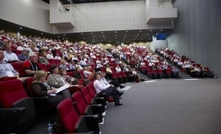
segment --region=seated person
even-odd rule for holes
[[[119,65],[118,64],[115,68],[116,73],[120,73],[122,71]]]
[[[15,70],[11,64],[7,63],[4,61],[3,62],[4,57],[4,53],[3,50],[0,49],[0,78],[5,77],[15,77],[19,78],[19,73]]]
[[[88,79],[92,80],[94,75],[89,69],[88,67],[84,67],[84,69],[83,73],[86,79]]]
[[[172,71],[174,79],[175,78],[180,78],[179,75],[179,71],[176,67],[172,67]]]
[[[108,79],[112,79],[113,78],[112,75],[112,71],[109,65],[110,64],[107,64],[106,71],[106,78]]]
[[[47,74],[45,71],[38,71],[35,76],[34,79],[33,83],[32,84],[32,89],[34,94],[39,97],[45,96],[49,96],[48,101],[47,99],[49,105],[50,104],[54,104],[58,105],[61,101],[67,98],[70,98],[70,94],[69,90],[66,89],[56,94],[56,96],[50,96],[50,94],[55,94],[57,90],[57,88],[51,87],[51,86],[47,84],[46,80]]]
[[[106,97],[113,96],[114,102],[115,102],[115,106],[120,106],[122,105],[119,100],[119,95],[121,94],[118,94],[118,92],[115,87],[112,86],[103,82],[101,79],[101,75],[100,73],[96,73],[96,80],[94,82],[94,87],[96,91],[96,93],[99,95],[103,95],[104,93]]]
[[[39,63],[45,64],[49,64],[47,57],[47,53],[46,52],[42,52],[42,56],[39,57]]]
[[[74,73],[74,77],[79,80],[83,80],[83,85],[85,86],[90,83],[90,80],[89,79],[85,79],[81,77],[80,73],[81,69],[78,67],[77,67],[75,72]]]
[[[136,82],[143,81],[145,80],[141,78],[140,77],[136,70],[134,69],[136,68],[132,68],[131,71],[132,74],[131,74],[133,81],[138,81]]]
[[[103,66],[101,62],[102,61],[97,61],[96,65],[96,69],[94,70],[99,71],[100,71],[100,70]]]
[[[23,67],[27,75],[33,76],[35,74],[40,70],[41,70],[38,65],[37,62],[38,57],[37,56],[36,54],[33,54],[29,56],[29,59],[24,62],[23,63]]]
[[[191,68],[190,71],[191,76],[193,76],[199,78],[201,70],[199,70],[201,69],[196,66],[195,66]]]
[[[25,61],[28,60],[29,54],[29,49],[24,48],[22,52],[22,54],[18,55],[18,59],[21,61]]]
[[[59,70],[58,66],[54,65],[52,65],[50,69],[50,73],[52,74],[49,75],[47,81],[48,79],[48,84],[54,87],[58,88],[67,84],[71,85],[70,84],[70,83],[67,82],[64,77],[59,74]]]
[[[64,79],[69,83],[73,85],[79,86],[78,85],[78,80],[75,78],[71,76],[67,75],[67,73],[65,69],[60,69],[60,75],[63,76]]]
[[[59,68],[62,69],[69,70],[68,65],[68,64],[65,60],[61,60],[60,63]]]
[[[122,85],[121,85],[117,82],[113,80],[112,80],[108,82],[107,82],[106,77],[105,79],[106,73],[104,72],[99,72],[101,71],[97,72],[100,73],[102,78],[102,82],[103,81],[110,84],[113,85],[114,85],[115,89],[116,88],[120,87],[121,89],[124,88],[126,87]]]
[[[5,48],[4,55],[4,61],[9,62],[14,62],[19,61],[19,60],[16,54],[11,51],[11,45],[8,41],[4,41],[4,50]]]

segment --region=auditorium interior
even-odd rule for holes
[[[0,0],[0,134],[7,134],[130,134],[221,134],[221,78],[221,36],[221,0],[215,0],[18,0]]]

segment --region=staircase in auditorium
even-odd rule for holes
[[[190,79],[193,78],[189,75],[183,72],[178,68],[179,72],[179,75],[181,79]],[[177,67],[174,65],[168,60],[164,57],[157,53],[154,54],[156,54],[162,58],[162,59],[166,60],[171,67]]]

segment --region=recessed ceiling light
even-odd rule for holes
[[[139,35],[138,33],[137,35]]]
[[[60,38],[60,36],[57,37]]]
[[[104,33],[102,32],[101,32],[102,34]]]
[[[19,28],[22,29],[22,27]]]
[[[126,34],[125,35],[126,37]]]
[[[127,30],[126,32],[128,32]]]
[[[151,29],[150,31],[152,31]]]
[[[43,34],[42,32],[41,34]]]
[[[81,34],[83,34],[82,32]]]
[[[142,32],[142,30],[139,31]]]
[[[117,31],[114,32],[117,33]]]
[[[161,31],[163,31],[162,28]]]
[[[93,32],[90,33],[93,34]]]
[[[94,35],[94,37],[95,37],[95,36]]]

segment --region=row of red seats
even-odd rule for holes
[[[0,109],[1,116],[0,125],[6,127],[5,130],[9,130],[6,128],[14,128],[9,132],[22,133],[28,129],[33,125],[34,125],[37,119],[37,114],[38,106],[45,107],[41,104],[48,101],[46,101],[40,97],[34,97],[33,93],[29,98],[23,87],[23,83],[19,80],[13,79],[14,80],[0,81],[0,102],[2,106]],[[99,128],[97,123],[102,121],[102,114],[105,110],[106,102],[103,97],[98,97],[95,90],[93,86],[93,82],[80,90],[74,92],[72,96],[72,100],[75,101],[75,107],[73,107],[73,102],[69,99],[65,100],[58,105],[58,109],[61,121],[64,127],[65,132],[69,132],[71,133],[85,131],[85,130],[92,131],[96,134],[100,133],[99,132]],[[92,115],[89,121],[85,121],[90,124],[85,126],[83,131],[81,128],[84,123],[76,123],[82,121],[83,116],[78,115]],[[33,79],[30,78],[25,81],[26,85],[29,91]],[[71,106],[63,108],[65,102],[71,102]],[[69,110],[73,111],[68,113],[64,112]],[[88,120],[89,116],[88,116],[83,120]],[[68,115],[72,113],[74,115]],[[97,104],[95,109],[95,104]],[[30,95],[30,90],[29,93]],[[5,131],[0,131],[3,132]]]

